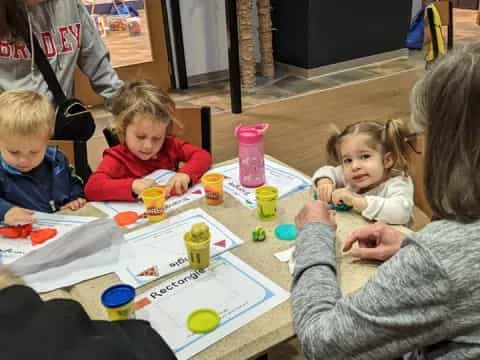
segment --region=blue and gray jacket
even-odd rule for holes
[[[3,221],[5,213],[12,207],[19,207],[44,212],[53,212],[58,210],[65,204],[80,197],[84,197],[82,180],[73,173],[73,169],[69,164],[64,154],[55,147],[48,147],[45,156],[44,160],[39,166],[27,173],[22,173],[8,164],[0,157],[0,219]]]

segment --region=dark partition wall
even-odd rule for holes
[[[411,15],[411,0],[388,1],[374,0],[364,1],[286,0],[272,0],[273,11],[272,16],[274,29],[274,54],[277,61],[308,69],[404,48]]]

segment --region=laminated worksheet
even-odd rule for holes
[[[179,360],[184,360],[189,358],[288,299],[289,293],[235,256],[229,253],[224,253],[212,259],[211,265],[205,270],[184,272],[168,280],[136,297],[136,317],[150,322],[152,326],[163,338],[174,352]],[[194,334],[187,328],[187,319],[196,309],[213,309],[220,317],[220,321],[215,330],[205,334]]]
[[[95,217],[74,216],[34,212],[35,222],[33,225],[33,230],[41,228],[55,228],[57,231],[57,235],[44,243],[39,245],[32,245],[30,238],[20,238],[12,239],[4,237],[0,235],[0,264],[8,264],[35,250],[37,250],[50,243],[55,241],[73,229],[96,219]]]
[[[96,202],[92,202],[88,203],[105,213],[110,217],[114,217],[118,213],[126,211],[134,211],[140,214],[144,212],[145,208],[141,200],[132,202],[120,201]],[[172,196],[167,199],[165,203],[165,212],[168,213],[184,205],[192,202],[203,197],[204,193],[203,188],[199,183],[189,188],[187,192],[179,196]],[[173,171],[160,169],[144,177],[154,179],[159,184],[165,185],[170,178],[177,174]]]
[[[311,185],[311,179],[297,171],[285,165],[280,164],[265,158],[265,170],[266,180],[265,185],[275,186],[278,189],[279,199],[293,193],[303,191]],[[245,206],[249,208],[256,208],[255,188],[248,188],[241,185],[239,181],[239,165],[237,161],[234,163],[214,168],[210,172],[220,173],[225,176],[224,183],[224,191],[233,196]]]
[[[129,233],[125,235],[126,241],[133,253],[131,258],[122,260],[116,271],[122,281],[131,285],[137,287],[165,275],[189,266],[186,249],[183,238],[184,234],[190,230],[193,224],[202,222],[208,225],[211,236],[210,243],[210,257],[240,245],[243,241],[226,227],[201,209],[196,208],[168,218],[160,222]]]

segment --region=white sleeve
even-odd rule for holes
[[[326,178],[330,179],[333,183],[335,188],[340,188],[345,186],[343,170],[342,166],[336,166],[338,167],[330,166],[324,166],[316,170],[312,178],[313,184],[315,187],[317,181],[321,178]]]
[[[389,180],[385,187],[384,194],[374,196],[370,195],[366,195],[365,198],[367,202],[367,208],[362,212],[362,216],[370,220],[380,220],[390,224],[397,224],[402,225],[408,223],[411,217],[414,205],[413,200],[414,191],[412,181],[410,177],[398,176]]]

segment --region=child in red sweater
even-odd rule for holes
[[[197,183],[201,177],[210,167],[212,162],[211,155],[206,151],[179,139],[170,134],[173,122],[178,123],[174,116],[175,106],[173,101],[167,94],[147,81],[138,81],[125,84],[112,102],[112,111],[114,115],[113,129],[122,143],[104,151],[102,162],[97,169],[90,177],[84,189],[87,198],[92,201],[134,201],[139,194],[145,189],[156,185],[153,179],[142,178],[157,169],[173,170],[177,173],[166,184],[167,197],[170,193],[181,194],[187,190],[189,185]]]

